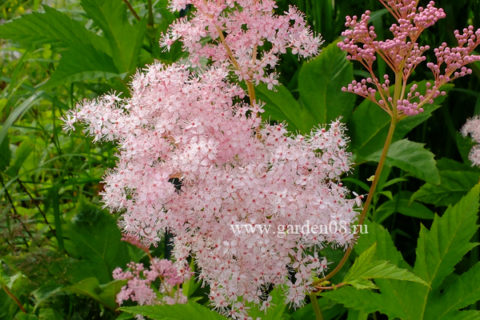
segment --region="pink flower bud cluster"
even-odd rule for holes
[[[351,17],[347,16],[345,25],[348,29],[343,32],[344,40],[337,45],[348,53],[347,58],[361,63],[371,75],[368,79],[353,82],[343,90],[359,95],[376,103],[383,109],[390,114],[400,118],[417,114],[423,111],[422,106],[427,103],[431,103],[435,98],[444,93],[441,88],[446,83],[460,77],[470,74],[471,70],[466,65],[480,60],[480,56],[471,55],[473,51],[480,43],[480,29],[475,32],[472,26],[465,29],[462,34],[455,30],[455,36],[458,41],[458,46],[450,49],[445,43],[435,50],[437,63],[428,62],[427,67],[432,70],[435,80],[423,93],[419,92],[417,87],[407,93],[406,87],[408,79],[419,64],[426,60],[424,53],[431,48],[427,45],[422,46],[417,43],[420,34],[427,28],[446,16],[442,8],[435,8],[435,3],[431,0],[425,8],[417,6],[419,0],[379,0],[398,21],[389,28],[394,38],[383,41],[377,41],[374,27],[368,25],[370,17],[370,11],[366,11],[359,20],[356,16]],[[392,96],[390,88],[390,82],[382,81],[374,74],[374,64],[378,54],[395,74],[395,84],[402,88],[397,92],[398,96]]]
[[[319,37],[313,36],[311,31],[307,28],[303,15],[293,6],[283,15],[275,15],[273,10],[277,7],[274,0],[175,0],[170,3],[173,10],[183,9],[188,5],[193,5],[195,10],[190,18],[182,18],[175,22],[162,40],[162,44],[168,48],[175,41],[180,39],[183,43],[184,49],[190,53],[189,60],[196,65],[204,64],[206,59],[212,61],[217,66],[229,61],[240,80],[246,80],[257,84],[261,82],[265,83],[271,88],[278,83],[273,70],[278,61],[278,55],[286,52],[287,48],[291,49],[293,53],[303,57],[309,57],[317,54],[321,41]]]
[[[173,251],[176,266],[181,276],[188,273],[187,257],[194,257],[200,269],[198,277],[210,285],[210,298],[216,307],[237,318],[245,315],[245,302],[262,303],[265,288],[272,284],[287,287],[287,301],[299,305],[311,289],[312,275],[320,274],[326,269],[326,260],[317,257],[316,251],[326,243],[347,246],[353,237],[339,229],[326,234],[288,234],[281,238],[274,232],[286,226],[302,224],[307,221],[312,225],[353,224],[357,214],[354,210],[356,199],[350,199],[349,192],[339,181],[341,175],[350,169],[350,154],[345,151],[347,142],[342,124],[336,121],[327,128],[314,130],[309,136],[289,136],[283,125],[262,124],[256,115],[262,108],[241,103],[244,92],[240,87],[226,81],[228,71],[222,68],[209,68],[197,76],[181,65],[166,66],[155,64],[133,78],[131,98],[122,99],[112,94],[93,101],[85,101],[69,114],[70,122],[81,121],[87,124],[87,132],[97,139],[117,141],[119,146],[117,166],[105,176],[104,203],[111,209],[122,213],[121,226],[129,238],[138,237],[145,245],[157,244],[166,230],[174,234]],[[143,282],[134,277],[119,299],[123,301],[128,297],[142,303],[150,303],[154,297],[145,288],[137,294],[134,288],[143,288]],[[240,224],[269,226],[271,233],[234,233],[231,227]]]
[[[476,116],[468,120],[462,128],[461,133],[465,136],[470,135],[477,144],[472,149],[469,155],[469,158],[473,165],[480,167],[480,116]]]
[[[124,271],[117,267],[113,272],[114,279],[119,280],[128,280],[126,285],[122,287],[116,298],[117,303],[120,305],[125,301],[129,300],[134,301],[141,305],[164,304],[186,303],[187,300],[180,290],[173,290],[175,286],[179,285],[184,282],[184,277],[180,276],[177,270],[170,260],[153,258],[150,266],[147,270],[143,264],[132,262],[128,264],[128,270]],[[159,295],[152,289],[152,284],[158,279],[161,281],[158,289]]]

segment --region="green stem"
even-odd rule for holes
[[[2,285],[2,288],[7,295],[13,300],[23,313],[27,313],[25,309],[22,305],[18,298],[10,291],[6,285]]]
[[[393,118],[392,116],[389,129],[378,165],[376,169],[374,179],[370,188],[369,192],[358,221],[358,225],[362,225],[364,222],[377,187],[385,162],[389,149],[393,139],[393,135],[398,121],[396,117],[396,113],[393,113]],[[352,251],[352,245],[346,251],[344,255],[336,267],[328,274],[323,278],[314,283],[317,284],[325,281],[330,279],[341,270],[344,265],[348,259]],[[355,236],[354,241],[358,236],[358,232]]]
[[[361,214],[358,223],[360,226],[364,222],[370,205],[377,187],[385,162],[389,149],[393,139],[393,135],[398,121],[394,118],[392,118],[387,136],[382,152],[375,174],[372,184]]]
[[[248,92],[250,103],[253,107],[256,101],[255,89],[253,83],[250,81],[246,81]]]
[[[147,20],[148,26],[152,27],[154,26],[153,9],[152,0],[148,0],[148,22]]]
[[[324,319],[319,305],[318,302],[317,297],[313,294],[309,294],[310,298],[315,315],[316,320],[322,320]]]
[[[136,20],[140,21],[141,19],[138,15],[133,7],[128,0],[123,0],[123,1],[126,5],[130,12],[132,13]]]

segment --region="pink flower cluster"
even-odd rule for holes
[[[349,199],[349,192],[339,181],[342,174],[348,171],[350,165],[343,125],[339,122],[332,123],[329,128],[317,129],[308,136],[289,136],[284,126],[263,124],[255,114],[262,111],[258,105],[253,107],[242,102],[244,91],[239,87],[226,81],[228,71],[222,68],[211,68],[198,75],[191,73],[185,66],[153,64],[143,73],[138,73],[133,80],[131,98],[122,99],[114,95],[105,96],[95,101],[86,101],[70,113],[71,122],[81,121],[87,124],[87,131],[97,139],[114,140],[119,144],[118,165],[105,176],[104,202],[109,208],[123,213],[121,225],[127,236],[140,238],[145,244],[158,244],[165,230],[174,234],[174,250],[175,264],[181,276],[188,273],[187,257],[194,257],[200,269],[199,277],[211,286],[210,297],[215,306],[223,310],[229,310],[231,317],[245,316],[245,302],[262,303],[263,289],[271,285],[286,285],[288,301],[301,305],[306,293],[311,290],[312,276],[323,272],[326,267],[326,260],[317,257],[316,251],[329,241],[344,247],[353,239],[351,234],[340,231],[329,234],[288,235],[282,239],[273,234],[254,234],[234,235],[230,225],[243,223],[270,225],[274,231],[281,226],[307,221],[321,226],[343,221],[348,225],[352,224],[356,216],[354,209],[356,199]],[[133,297],[129,288],[119,299],[131,298],[143,303],[151,302],[152,296],[144,292]],[[142,287],[142,283],[136,280],[128,288]]]
[[[182,10],[188,5],[194,5],[195,11],[190,18],[181,18],[171,26],[169,33],[164,36],[162,44],[168,47],[179,38],[188,52],[190,61],[196,65],[202,64],[202,59],[208,59],[218,66],[227,62],[232,65],[240,80],[244,80],[257,83],[264,82],[271,88],[278,83],[273,70],[278,61],[278,55],[286,52],[286,48],[291,48],[293,53],[303,57],[309,57],[315,55],[321,42],[319,37],[315,37],[307,27],[302,14],[292,6],[284,15],[275,15],[273,10],[277,7],[274,0],[174,0],[170,3],[173,10]]]
[[[435,98],[444,93],[440,88],[450,81],[473,72],[466,65],[476,61],[480,61],[480,56],[472,55],[473,50],[480,44],[480,29],[475,32],[472,26],[464,29],[462,34],[455,30],[455,36],[458,42],[458,46],[450,49],[445,42],[435,50],[437,63],[429,62],[426,66],[432,70],[435,82],[427,84],[427,88],[422,93],[416,85],[407,91],[407,83],[408,79],[419,64],[426,60],[424,52],[430,49],[428,45],[422,46],[417,43],[420,34],[427,28],[446,16],[442,8],[435,8],[435,3],[431,0],[425,8],[418,7],[418,0],[379,0],[398,21],[389,28],[394,38],[383,41],[376,40],[376,34],[373,26],[369,26],[370,11],[366,11],[360,18],[347,16],[345,25],[348,29],[341,34],[346,38],[337,45],[348,54],[347,58],[361,63],[372,76],[359,82],[355,81],[343,89],[364,97],[374,102],[391,115],[399,118],[423,112],[422,106],[428,103],[432,103]],[[388,75],[384,76],[383,82],[375,75],[374,64],[377,53],[395,74],[395,84],[399,89],[392,93],[390,89],[390,81]]]
[[[151,260],[149,269],[146,269],[143,264],[131,262],[127,266],[129,270],[123,271],[117,267],[113,272],[113,278],[117,280],[128,280],[126,285],[123,286],[116,299],[119,305],[128,300],[134,301],[141,305],[149,305],[161,303],[167,304],[186,303],[186,297],[182,294],[181,290],[174,290],[174,287],[183,283],[184,277],[180,276],[177,270],[171,261],[163,259],[161,260],[155,258]],[[159,297],[152,288],[152,283],[158,279],[160,280],[160,286],[158,289]]]
[[[477,144],[472,149],[469,155],[469,159],[471,160],[472,164],[480,167],[480,116],[476,116],[468,120],[463,127],[461,131],[464,136],[470,135]]]

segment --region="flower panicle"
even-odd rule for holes
[[[426,60],[424,53],[431,48],[427,45],[420,45],[417,41],[424,30],[434,25],[437,21],[446,17],[444,10],[436,7],[434,2],[430,1],[426,7],[418,7],[418,0],[379,0],[395,18],[396,22],[389,28],[394,38],[379,41],[375,32],[375,28],[369,25],[371,11],[366,11],[360,18],[347,16],[345,25],[348,29],[341,33],[345,40],[338,43],[339,48],[347,52],[347,59],[359,62],[370,73],[370,77],[359,81],[354,81],[343,89],[361,96],[375,103],[391,115],[400,118],[421,113],[425,104],[433,103],[434,99],[446,93],[440,88],[449,82],[472,73],[471,69],[466,66],[476,61],[480,61],[480,57],[471,53],[480,43],[480,29],[475,31],[472,25],[462,31],[455,31],[455,37],[458,43],[456,47],[451,48],[445,43],[434,50],[437,62],[428,62],[427,67],[433,72],[434,80],[427,83],[427,87],[421,92],[417,86],[412,86],[407,90],[408,79],[419,65]],[[395,75],[395,79],[392,84],[388,75],[378,78],[374,71],[374,64],[378,56],[383,59]],[[390,89],[391,84],[402,88],[393,94]]]

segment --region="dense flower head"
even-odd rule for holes
[[[107,95],[95,101],[85,101],[69,114],[67,126],[78,120],[87,124],[87,131],[97,139],[117,141],[119,146],[117,166],[105,176],[104,202],[110,209],[122,212],[121,226],[130,239],[138,238],[146,245],[157,245],[166,229],[173,234],[173,254],[179,275],[189,274],[188,257],[194,257],[200,269],[199,278],[209,284],[211,300],[217,308],[229,311],[232,317],[239,317],[246,312],[242,302],[262,303],[263,290],[270,285],[285,285],[289,302],[301,304],[312,283],[312,275],[322,273],[327,265],[324,259],[317,256],[318,249],[328,242],[341,246],[348,246],[354,235],[341,229],[323,234],[286,234],[281,238],[273,232],[289,225],[308,224],[325,226],[342,223],[349,228],[354,222],[356,215],[354,208],[356,199],[350,199],[348,190],[339,182],[339,176],[348,171],[350,165],[343,125],[337,121],[328,128],[317,128],[309,136],[288,135],[284,125],[263,124],[256,114],[262,111],[261,106],[244,104],[244,90],[225,80],[228,71],[220,67],[209,68],[199,75],[192,74],[185,66],[153,64],[143,73],[138,73],[133,80],[131,98],[121,99],[115,95]],[[271,232],[235,233],[232,225],[270,226]],[[146,303],[152,299],[145,289],[136,299]],[[142,281],[136,280],[129,287],[143,287]],[[121,298],[132,297],[128,290]]]
[[[470,135],[477,145],[473,146],[472,150],[470,151],[469,158],[473,165],[480,167],[480,116],[475,116],[467,121],[463,127],[461,131],[464,136]]]
[[[307,27],[303,16],[296,8],[291,7],[282,15],[275,15],[273,10],[277,7],[274,0],[172,0],[171,4],[172,10],[180,10],[191,4],[194,8],[190,18],[184,17],[175,22],[162,40],[162,44],[168,47],[179,38],[182,42],[185,50],[189,52],[189,58],[191,62],[197,65],[202,63],[202,59],[207,59],[218,65],[229,61],[236,73],[240,79],[257,83],[262,82],[267,84],[270,88],[277,84],[276,76],[273,70],[278,61],[278,55],[286,52],[287,48],[291,49],[293,53],[303,57],[309,57],[315,55],[321,42],[319,37],[315,37]]]
[[[369,25],[371,11],[366,11],[360,18],[347,16],[345,25],[348,29],[342,33],[344,40],[337,45],[348,54],[347,59],[360,62],[367,70],[371,76],[363,81],[355,81],[343,89],[373,101],[390,114],[400,117],[414,115],[424,111],[422,106],[428,103],[432,103],[435,98],[445,93],[441,90],[442,86],[449,82],[472,72],[466,65],[480,60],[480,56],[472,55],[473,50],[480,44],[480,29],[475,32],[471,25],[461,33],[455,30],[455,36],[458,42],[458,47],[451,48],[445,43],[434,50],[438,63],[429,62],[426,66],[432,70],[434,77],[434,82],[429,84],[424,92],[420,92],[417,87],[412,91],[406,90],[408,79],[419,64],[426,60],[424,53],[431,48],[427,45],[419,45],[417,41],[421,33],[427,28],[433,25],[440,19],[445,18],[446,14],[441,8],[436,8],[434,2],[430,1],[426,7],[418,7],[418,0],[379,0],[395,18],[396,22],[390,28],[393,38],[378,42],[374,27]],[[396,97],[391,94],[388,76],[382,81],[374,74],[374,63],[377,59],[377,55],[383,59],[395,75],[395,82],[401,85],[400,96]]]

